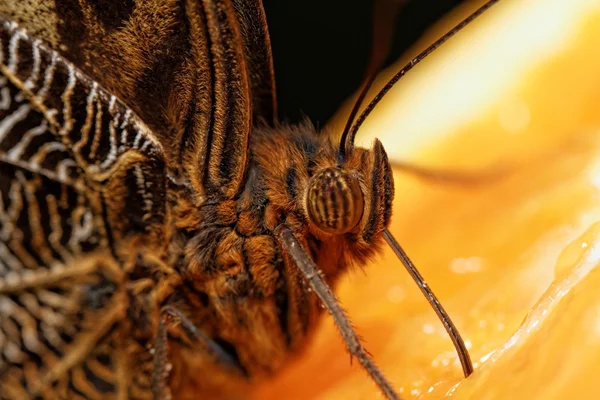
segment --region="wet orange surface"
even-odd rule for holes
[[[392,158],[426,165],[472,171],[482,175],[480,184],[464,186],[420,180],[401,171],[396,171],[396,196],[391,230],[419,268],[453,318],[470,349],[477,371],[465,381],[452,346],[436,316],[388,248],[381,258],[361,271],[353,271],[336,290],[373,357],[405,399],[571,399],[600,399],[600,289],[600,72],[600,4],[595,0],[506,1],[407,78],[395,95],[387,98],[360,134],[367,143],[375,136],[382,138]],[[375,399],[383,397],[356,362],[352,365],[330,318],[325,318],[315,339],[305,354],[276,378],[256,389],[253,399]],[[446,75],[452,69],[459,71],[455,76]],[[477,55],[482,47],[489,53]]]

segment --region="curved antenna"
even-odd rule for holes
[[[341,136],[339,147],[339,156],[341,161],[345,160],[347,155],[345,143],[347,142],[347,138],[355,118],[363,102],[377,75],[376,71],[370,75],[363,86],[359,95],[354,103],[353,107],[347,119],[345,127]]]
[[[374,0],[373,5],[373,26],[371,42],[371,55],[364,75],[362,88],[347,119],[346,124],[340,139],[339,150],[338,150],[340,162],[346,159],[346,143],[348,134],[363,102],[388,55],[392,44],[395,22],[401,7],[405,1],[401,0],[390,1],[388,0]]]
[[[458,354],[465,377],[468,377],[473,371],[473,365],[469,353],[461,336],[456,327],[445,310],[424,279],[406,253],[387,229],[385,229],[383,234],[386,241],[405,267],[424,295],[444,326],[451,339]]]
[[[490,0],[466,18],[447,33],[423,51],[402,68],[399,72],[395,74],[377,94],[354,123],[347,136],[344,145],[344,154],[349,154],[352,150],[354,146],[354,141],[357,131],[376,106],[393,86],[409,71],[415,66],[449,39],[482,14],[500,0]]]

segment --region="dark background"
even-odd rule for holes
[[[263,0],[271,36],[278,94],[279,116],[282,121],[295,122],[307,115],[317,125],[323,126],[337,110],[345,99],[358,89],[366,69],[370,54],[373,19],[373,0]],[[460,3],[469,0],[405,0],[396,21],[391,51],[386,64],[393,62],[417,40],[424,31]]]

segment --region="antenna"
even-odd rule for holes
[[[354,146],[354,140],[358,130],[366,119],[377,105],[389,91],[403,76],[444,43],[486,11],[500,0],[490,0],[462,21],[451,30],[423,51],[402,68],[399,72],[394,75],[378,93],[369,104],[355,122],[344,139],[344,150],[342,154],[346,155],[350,153]]]
[[[473,371],[473,365],[469,353],[459,332],[440,302],[429,287],[425,280],[419,272],[406,253],[388,230],[386,228],[383,234],[386,241],[403,264],[426,298],[436,313],[450,337],[455,347],[462,366],[465,377],[468,377]]]
[[[339,148],[339,154],[342,161],[346,159],[346,148],[345,144],[349,133],[355,118],[363,102],[377,75],[376,71],[371,74],[364,84],[359,95],[356,100],[348,117],[345,127],[341,136]]]

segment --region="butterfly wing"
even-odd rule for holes
[[[148,352],[134,341],[127,341],[126,300],[122,291],[123,270],[118,257],[128,250],[121,244],[137,237],[142,242],[164,243],[167,171],[180,172],[196,200],[232,198],[239,191],[244,178],[252,116],[252,102],[266,119],[275,114],[272,69],[269,51],[251,53],[260,69],[245,64],[252,46],[242,44],[242,32],[256,44],[269,45],[262,9],[245,8],[258,2],[192,1],[123,2],[118,9],[98,2],[38,1],[34,10],[25,2],[0,1],[0,12],[23,23],[40,37],[29,36],[4,18],[0,30],[0,353],[0,398],[26,398],[35,395],[66,398],[102,398],[115,391],[119,397],[143,398],[149,396],[148,374],[127,375],[128,363],[135,362],[137,368],[151,369]],[[131,109],[117,99],[122,97]]]
[[[252,96],[253,113],[255,121],[262,119],[266,122],[272,124],[277,118],[277,109],[275,79],[270,40],[266,18],[261,0],[233,0],[233,5],[239,24],[250,80]]]
[[[35,14],[28,2],[1,0],[0,12],[19,22],[66,57],[89,76],[125,102],[155,133],[164,147],[168,165],[175,170],[181,169],[200,200],[207,196],[233,197],[241,187],[247,164],[248,139],[253,117],[272,123],[276,112],[273,67],[265,17],[260,0],[189,0],[169,1],[153,0],[118,2],[86,1],[38,1]]]
[[[123,342],[118,330],[124,327],[117,323],[125,318],[125,301],[118,289],[123,273],[118,264],[120,242],[132,237],[147,241],[162,241],[165,213],[165,171],[162,146],[144,124],[114,96],[107,92],[55,52],[50,51],[11,22],[0,20],[0,380],[0,398],[29,398],[34,395],[65,398],[101,398],[119,385],[118,366],[126,365],[128,353],[140,351]],[[134,391],[131,385],[126,391],[144,393],[143,381]]]

